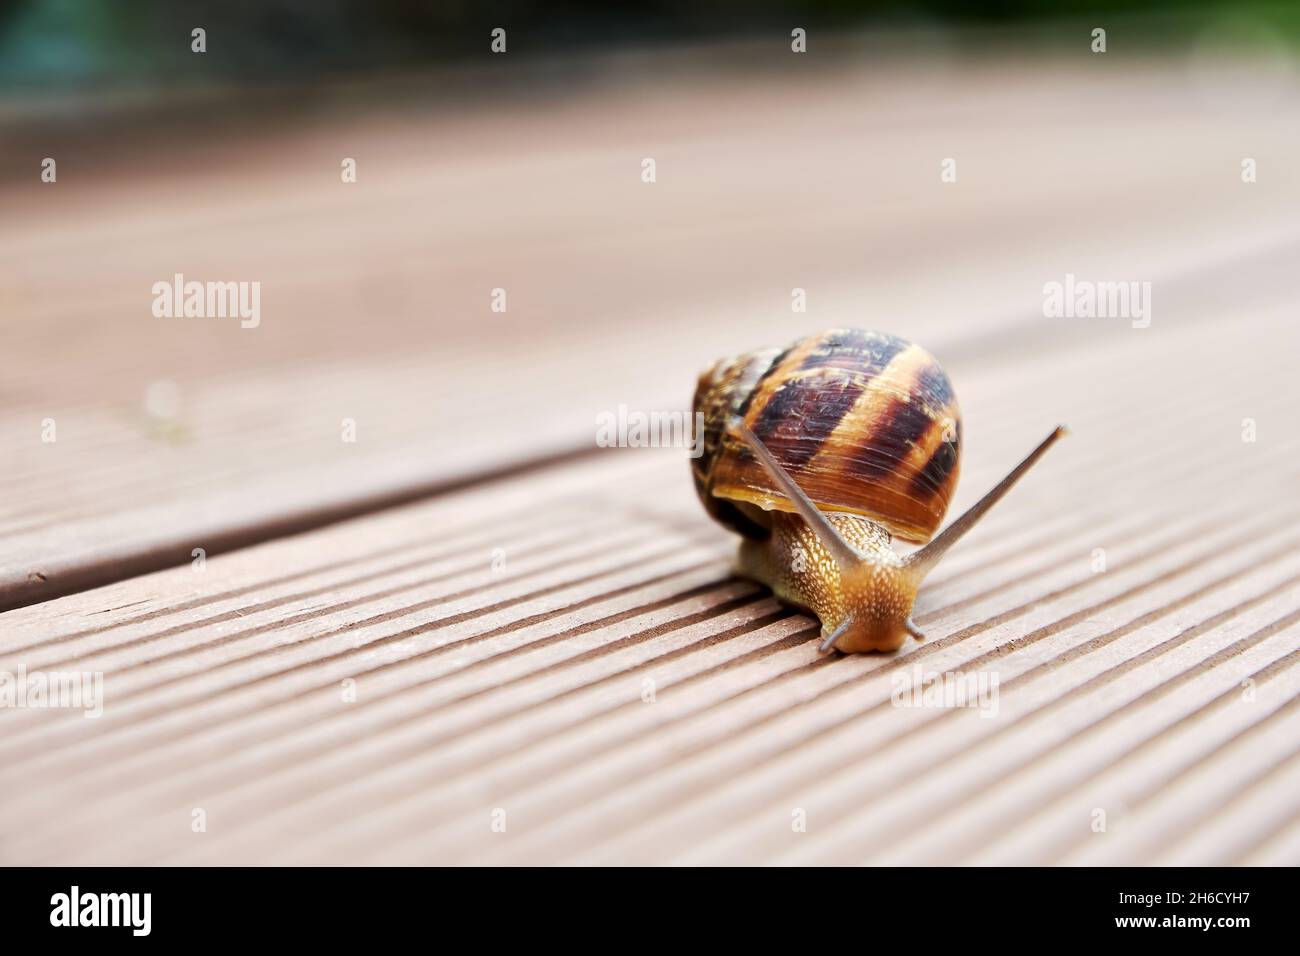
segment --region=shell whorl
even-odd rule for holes
[[[726,433],[731,419],[739,415],[821,509],[865,515],[907,541],[927,542],[941,524],[959,477],[961,430],[960,411],[949,379],[932,355],[919,347],[889,334],[840,328],[805,337],[784,350],[764,349],[717,362],[700,377],[693,408],[703,416],[703,454],[692,463],[697,491],[710,515],[750,537],[761,537],[769,523],[763,512],[793,510],[746,447]]]

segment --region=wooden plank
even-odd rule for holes
[[[1300,237],[1285,211],[1297,200],[1295,107],[1214,114],[1188,86],[1157,70],[1085,71],[1071,64],[960,64],[961,83],[926,81],[899,63],[872,69],[839,61],[804,75],[739,71],[680,87],[640,81],[470,114],[451,110],[376,120],[342,112],[320,126],[213,132],[147,166],[101,156],[93,139],[72,146],[55,187],[29,177],[3,183],[0,229],[0,437],[8,456],[0,482],[0,608],[22,605],[213,554],[592,449],[595,414],[617,408],[681,408],[702,365],[723,353],[791,339],[811,326],[877,325],[922,341],[952,366],[1005,364],[1094,341],[1125,341],[1122,328],[1041,319],[1042,283],[1067,274],[1154,282],[1158,324],[1207,321],[1243,304],[1263,308],[1288,300],[1287,278]],[[179,272],[192,278],[261,281],[266,318],[256,330],[214,320],[158,320],[150,314],[151,284]],[[1047,88],[1073,107],[1074,121],[1062,125],[1029,90]],[[1245,186],[1237,171],[1246,149],[1266,172]],[[339,158],[359,157],[360,182],[339,183]],[[959,182],[940,183],[938,161],[958,156]],[[657,157],[659,181],[640,183],[640,159]],[[808,313],[789,311],[793,287],[809,291]],[[508,312],[489,311],[490,290],[507,288]],[[342,420],[356,422],[357,442],[342,442]],[[57,426],[57,442],[41,441],[47,419]]]
[[[0,761],[27,784],[0,792],[0,857],[6,862],[928,862],[1145,860],[1296,863],[1295,723],[1300,637],[1300,551],[1294,497],[1297,441],[1289,430],[1294,294],[1289,301],[1099,338],[1028,361],[956,360],[969,442],[957,509],[970,502],[1059,418],[1074,432],[942,566],[918,606],[929,640],[890,656],[818,657],[811,623],[727,572],[734,540],[703,516],[680,451],[612,450],[209,559],[202,571],[180,567],[0,614],[0,669],[103,673],[104,714],[4,709]],[[893,706],[894,691],[916,666],[926,673],[997,675],[996,715],[969,708]],[[1257,420],[1258,442],[1242,442],[1241,418]],[[1235,341],[1276,347],[1223,349],[1227,326]],[[1108,811],[1105,833],[1091,830],[1096,809]],[[192,830],[195,809],[205,811],[205,832]]]

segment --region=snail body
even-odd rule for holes
[[[924,637],[910,617],[919,585],[940,558],[1065,431],[1059,428],[966,514],[935,538],[957,484],[960,468],[961,418],[951,381],[927,351],[892,335],[853,329],[835,329],[808,336],[783,349],[763,349],[716,362],[701,375],[693,403],[703,427],[702,454],[691,463],[697,492],[709,516],[742,535],[738,572],[769,587],[781,600],[814,613],[822,624],[822,651],[894,651],[910,636]],[[893,537],[925,545],[904,559],[892,549]]]

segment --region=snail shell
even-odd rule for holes
[[[711,516],[750,538],[763,537],[772,524],[770,511],[795,512],[792,504],[747,447],[728,431],[731,422],[741,419],[821,510],[866,516],[900,538],[921,544],[930,540],[944,518],[960,475],[961,416],[951,382],[939,363],[925,349],[890,334],[852,329],[833,329],[802,338],[785,349],[763,349],[720,360],[700,375],[693,407],[703,418],[703,452],[692,464],[697,493]]]
[[[839,328],[803,338],[784,350],[759,350],[717,362],[701,376],[693,403],[703,431],[701,453],[692,466],[697,492],[710,515],[743,535],[737,571],[768,586],[780,600],[812,612],[822,624],[821,651],[893,651],[909,637],[924,637],[911,615],[919,586],[935,565],[1065,432],[1060,426],[962,516],[936,537],[959,477],[961,433],[960,414],[950,381],[932,355],[890,334]],[[894,535],[925,546],[902,558],[891,549]]]

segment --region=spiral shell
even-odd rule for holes
[[[716,519],[750,537],[762,537],[770,523],[764,512],[795,510],[746,447],[727,434],[729,422],[739,416],[822,510],[864,514],[904,540],[923,543],[930,539],[943,520],[960,474],[961,416],[950,381],[938,362],[922,348],[890,334],[851,329],[835,329],[804,337],[784,350],[764,349],[718,361],[701,375],[693,403],[703,422],[703,454],[692,463],[696,489],[706,509]]]

